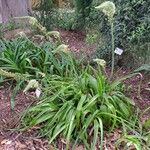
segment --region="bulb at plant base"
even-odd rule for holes
[[[95,61],[96,63],[104,68],[105,68],[106,64],[106,61],[102,59],[100,59],[96,58],[98,59],[93,59],[94,63]]]
[[[107,2],[104,2],[98,6],[96,7],[95,8],[101,11],[107,16],[109,21],[111,22],[113,19],[114,15],[116,11],[116,8],[114,3],[110,1],[105,1]]]
[[[56,50],[56,52],[60,52],[61,51],[65,53],[69,53],[69,50],[68,45],[62,44],[58,46]]]
[[[23,92],[25,93],[29,90],[33,88],[37,89],[38,87],[39,89],[39,85],[38,81],[34,80],[36,79],[31,79],[33,80],[30,80],[28,84],[25,88]]]

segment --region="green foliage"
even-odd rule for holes
[[[31,79],[37,79],[39,80],[44,76],[48,74],[54,75],[54,74],[62,76],[73,76],[77,75],[77,71],[80,65],[80,61],[76,61],[76,59],[70,56],[72,55],[64,51],[63,44],[61,47],[61,45],[57,48],[55,44],[49,42],[39,45],[34,44],[33,42],[26,38],[19,37],[19,38],[12,40],[9,41],[5,40],[1,40],[0,43],[0,76],[4,77],[4,79],[8,78],[12,80],[16,80],[16,87],[11,98],[11,102],[12,110],[14,107],[14,99],[17,92],[25,82],[23,81],[27,81]],[[6,80],[2,80],[3,83]]]
[[[115,28],[116,46],[126,47],[129,46],[129,44],[133,43],[133,44],[141,41],[142,42],[148,42],[148,39],[150,35],[149,33],[150,29],[149,22],[149,10],[150,2],[148,2],[145,0],[138,1],[140,0],[131,1],[125,0],[126,1],[114,0],[114,2],[117,8],[116,16],[115,17],[116,19],[115,24]],[[106,29],[107,24],[105,22],[102,26],[106,27],[101,29],[102,32],[107,33],[108,31],[107,27]],[[98,13],[97,16],[99,15]],[[103,17],[101,20],[102,21]],[[139,44],[141,44],[140,42]],[[128,42],[128,45],[127,44]]]
[[[55,74],[63,76],[66,75],[70,76],[77,73],[76,72],[77,69],[80,65],[80,61],[76,61],[76,58],[70,56],[73,54],[69,54],[69,50],[68,52],[64,50],[65,46],[66,45],[60,45],[57,49],[57,47],[54,43],[48,42],[45,43],[40,45],[34,44],[33,42],[26,38],[18,38],[11,41],[3,40],[1,40],[0,63],[0,68],[12,72],[25,74],[26,73],[34,76],[41,72],[45,74]]]
[[[72,30],[72,27],[74,23],[75,18],[75,14],[74,10],[69,9],[67,8],[63,8],[65,9],[61,9],[53,10],[52,14],[53,15],[49,18],[53,20],[52,26],[55,28],[59,28],[67,30]]]
[[[138,131],[133,131],[136,133],[132,135],[128,134],[121,137],[116,143],[116,147],[124,147],[124,149],[128,149],[132,147],[133,149],[133,147],[137,150],[142,150],[140,149],[144,150],[148,150],[150,145],[149,143],[149,139],[150,133],[146,132],[148,133],[143,132],[141,135]]]
[[[36,14],[36,10],[34,14],[34,15],[38,20],[41,24],[49,30],[53,29],[51,27],[51,23],[52,25],[53,20],[50,20],[52,11],[54,7],[54,1],[52,0],[41,0],[41,2],[39,6],[39,7],[36,8],[38,12]]]
[[[1,44],[0,59],[0,68],[3,69],[14,72],[22,73],[23,74],[27,72],[27,70],[32,72],[34,71],[34,69],[32,65],[31,61],[28,56],[28,52],[25,50],[29,50],[28,51],[33,48],[33,46],[28,40],[24,40],[21,38],[19,38],[12,41],[2,40],[1,41],[0,46]]]
[[[98,38],[98,33],[93,33],[91,32],[86,34],[85,42],[89,44],[93,44],[97,42]]]
[[[150,37],[150,21],[149,17],[150,13],[150,2],[146,0],[139,0],[131,1],[125,0],[127,1],[120,1],[116,0],[114,1],[116,4],[118,9],[118,13],[116,16],[115,30],[116,38],[116,45],[125,49],[129,52],[133,53],[134,57],[134,61],[136,62],[137,66],[134,67],[136,67],[142,64],[143,63],[147,63],[150,61],[149,52],[149,40],[148,40]],[[137,59],[137,63],[136,61]]]
[[[91,7],[90,9],[90,7],[92,3],[92,0],[76,0],[75,3],[75,11],[69,8],[64,8],[62,9],[54,7],[54,5],[52,4],[48,4],[52,6],[48,7],[47,3],[49,3],[45,0],[43,0],[43,1],[40,6],[39,11],[40,9],[40,13],[35,14],[36,17],[42,25],[46,27],[49,30],[56,27],[57,28],[61,28],[69,30],[74,29],[83,29],[85,26],[85,18],[89,15]],[[53,0],[48,0],[51,1]]]
[[[122,48],[125,52],[126,53],[131,56],[129,59],[131,63],[132,64],[127,64],[133,67],[137,67],[143,63],[148,63],[150,60],[149,53],[150,45],[149,47],[150,29],[150,22],[149,24],[150,18],[149,20],[150,11],[149,13],[150,7],[149,9],[150,3],[146,1],[148,0],[138,0],[132,1],[124,0],[126,1],[120,0],[116,0],[112,1],[114,2],[117,8],[116,10],[114,28],[115,28],[114,32],[115,36],[115,47],[117,47]],[[112,58],[110,57],[111,53],[111,47],[107,44],[110,40],[110,31],[108,22],[106,20],[102,14],[97,12],[92,8],[89,17],[86,18],[86,22],[87,28],[91,29],[91,28],[99,31],[99,40],[98,47],[96,53],[97,57],[103,58],[107,60],[108,61]],[[98,5],[102,2],[94,0],[93,5],[96,6]],[[132,57],[133,56],[132,62],[130,58]],[[116,60],[118,59],[116,56]],[[129,62],[128,59],[127,62]]]
[[[125,88],[121,82],[127,78],[133,77],[136,73],[125,77],[116,81],[109,81],[106,76],[101,73],[106,70],[105,69],[106,62],[104,60],[96,59],[97,63],[94,69],[91,65],[84,66],[81,61],[76,59],[68,50],[66,45],[64,44],[57,46],[53,43],[48,42],[38,45],[26,38],[21,37],[10,41],[1,40],[0,63],[0,75],[9,78],[15,79],[17,85],[14,90],[11,100],[11,108],[14,109],[15,104],[14,99],[17,92],[22,86],[24,82],[34,81],[34,88],[40,87],[42,91],[42,97],[37,103],[26,111],[22,118],[22,127],[24,130],[38,125],[41,127],[40,132],[42,136],[46,136],[50,139],[49,143],[55,142],[59,137],[63,137],[66,141],[66,149],[69,149],[70,145],[74,146],[79,143],[83,143],[86,149],[93,149],[96,147],[98,140],[100,143],[100,149],[103,149],[103,144],[104,132],[110,132],[119,127],[123,127],[124,130],[123,135],[116,145],[119,147],[123,142],[123,147],[125,142],[133,145],[137,148],[142,147],[149,147],[149,132],[145,132],[145,129],[149,127],[149,119],[146,120],[143,126],[143,130],[139,130],[140,124],[137,124],[137,118],[134,114],[134,102],[124,95]],[[100,70],[102,66],[103,70]],[[26,88],[25,91],[29,89]]]
[[[150,31],[149,18],[150,2],[146,0],[141,0],[127,1],[129,0],[122,1],[114,0],[114,1],[117,6],[118,11],[118,15],[116,17],[117,22],[116,23],[116,28],[117,40],[119,43],[120,41],[123,47],[126,42],[132,42],[138,44],[136,43],[140,41],[143,42],[148,42],[148,39],[150,35],[149,32]],[[125,42],[124,43],[122,42],[121,41],[121,40]]]
[[[103,142],[104,130],[112,131],[116,127],[120,126],[123,120],[128,127],[128,121],[133,118],[132,112],[134,105],[134,103],[122,93],[121,83],[118,81],[114,81],[113,83],[109,83],[105,77],[105,76],[100,73],[97,68],[95,69],[90,66],[88,66],[81,70],[78,76],[72,77],[53,76],[49,76],[45,77],[44,84],[45,88],[42,89],[43,95],[41,101],[27,111],[22,121],[22,123],[26,129],[36,125],[41,125],[41,134],[49,137],[50,143],[56,140],[60,136],[65,138],[67,143],[67,149],[70,143],[74,143],[75,145],[79,142],[83,142],[87,149],[94,149],[100,135],[101,143],[100,149],[102,149]],[[89,139],[91,144],[88,144]]]
[[[75,15],[74,10],[73,10],[66,8],[63,9],[59,8],[61,9],[57,8],[57,9],[54,8],[49,11],[51,12],[44,15],[48,17],[43,18],[41,14],[40,15],[38,14],[34,16],[39,20],[41,24],[47,28],[48,30],[52,30],[54,28],[59,28],[67,30],[71,30],[74,23]]]
[[[41,24],[49,30],[52,30],[54,28],[60,28],[69,30],[72,29],[72,26],[74,22],[75,14],[73,10],[69,8],[61,8],[63,9],[55,7],[54,1],[52,0],[43,0],[38,9],[39,11],[37,14],[35,11],[34,15],[38,20]]]
[[[73,29],[79,29],[77,30],[84,29],[85,25],[85,18],[88,17],[91,10],[91,5],[93,0],[75,0],[76,14],[76,19],[74,24]]]
[[[128,130],[127,131],[124,127],[124,133],[121,137],[121,138],[117,140],[116,145],[115,143],[116,148],[124,147],[124,149],[128,149],[132,147],[133,149],[133,147],[137,150],[149,150],[150,146],[150,133],[149,129],[150,125],[150,119],[148,116],[147,118],[144,122],[143,120],[144,116],[150,109],[150,107],[148,107],[145,111],[140,114],[140,118],[142,119],[142,123],[138,118],[137,121],[137,125],[133,127],[135,128],[131,128]]]
[[[143,71],[150,72],[150,64],[143,64],[143,65],[139,67],[139,68],[134,71],[135,72],[139,72]]]

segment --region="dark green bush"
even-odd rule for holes
[[[40,23],[49,30],[53,29],[52,28],[52,26],[53,20],[50,19],[53,11],[54,6],[55,8],[54,1],[52,0],[41,0],[41,2],[39,6],[37,7],[39,8],[36,8],[33,15],[37,18]]]
[[[150,2],[146,0],[140,0],[142,1],[137,0],[131,1],[133,0],[127,1],[129,0],[114,0],[114,2],[117,8],[117,12],[115,16],[115,47],[117,47],[121,48],[125,51],[125,55],[122,56],[125,57],[127,56],[131,62],[130,66],[131,65],[133,68],[133,65],[137,65],[136,67],[141,64],[143,63],[147,63],[150,61],[149,50],[150,27]],[[110,27],[107,21],[107,19],[102,13],[97,11],[93,8],[90,13],[89,17],[86,18],[86,22],[87,28],[92,29],[94,28],[99,31],[99,45],[97,50],[96,55],[102,58],[104,58],[108,60],[110,59],[110,50],[111,48],[109,44],[111,39],[110,34]],[[95,0],[93,4],[94,6],[98,5],[102,2],[98,2]],[[126,67],[129,63],[127,65],[126,61],[125,63]],[[118,58],[122,60],[122,57]]]
[[[53,20],[53,23],[51,24],[53,28],[58,28],[68,30],[72,30],[72,27],[74,23],[75,19],[75,14],[74,10],[69,9],[65,8],[63,9],[59,9],[55,10],[52,12],[52,16],[49,18]]]
[[[76,17],[75,23],[73,27],[73,29],[77,29],[80,30],[85,28],[85,18],[88,17],[91,10],[92,2],[94,0],[75,0]]]
[[[114,0],[115,3],[117,8],[116,21],[116,33],[118,44],[121,44],[122,46],[126,46],[127,41],[130,45],[130,43],[128,42],[137,43],[140,41],[144,42],[148,42],[148,37],[150,37],[150,21],[149,17],[150,13],[150,1],[144,0],[129,0],[120,1],[118,0]],[[120,40],[124,41],[124,43],[120,41]]]

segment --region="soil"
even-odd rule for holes
[[[11,96],[13,92],[8,83],[5,83],[5,85],[0,86],[0,150],[51,150],[55,149],[53,147],[48,145],[48,143],[47,139],[42,138],[38,138],[34,129],[30,130],[25,133],[17,131],[12,130],[10,129],[14,129],[17,127],[20,120],[20,114],[30,105],[37,99],[34,98],[34,93],[30,93],[26,95],[21,91],[19,92],[15,98],[15,106],[13,111],[11,110],[10,99]],[[144,74],[134,76],[134,77],[125,81],[125,84],[131,87],[130,92],[127,92],[127,95],[131,97],[134,101],[137,107],[139,107],[141,111],[150,106],[150,92],[148,89],[150,86],[148,83],[150,82],[150,75],[147,75],[143,73]],[[84,34],[82,34],[77,32],[65,31],[61,31],[62,38],[64,42],[70,45],[71,50],[76,52],[78,53],[82,48],[82,51],[89,54],[95,49],[95,45],[89,45],[84,42]],[[118,69],[120,70],[116,72],[116,74],[115,78],[117,78],[124,75],[129,73],[129,70],[123,69]],[[79,150],[83,150],[83,147],[81,145],[76,149]],[[116,136],[116,134],[119,134],[117,129],[117,132],[112,136]],[[150,116],[150,112],[149,112],[146,117]]]
[[[18,36],[19,33],[24,33],[28,36],[31,36],[32,34],[31,30],[27,28],[23,28],[25,29],[16,29],[12,30],[8,31],[10,30],[4,32],[3,37],[7,39],[11,39]]]
[[[96,49],[96,44],[89,44],[85,42],[85,34],[81,32],[75,31],[71,31],[61,30],[59,31],[61,34],[61,38],[64,43],[68,45],[69,45],[69,47],[71,50],[72,51],[76,53],[80,53],[78,54],[82,53],[88,55],[92,54]]]

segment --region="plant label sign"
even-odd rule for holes
[[[39,98],[41,94],[41,91],[38,87],[35,92],[37,98]]]
[[[122,49],[118,48],[116,48],[114,52],[118,55],[122,55],[123,51]]]

